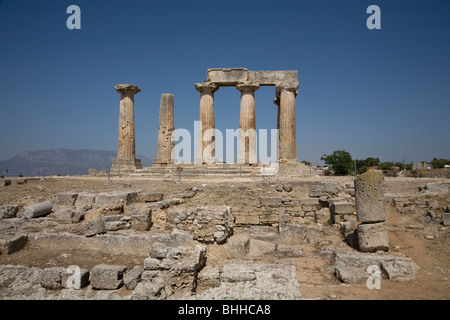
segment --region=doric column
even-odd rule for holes
[[[200,115],[199,120],[200,120],[198,160],[202,163],[215,163],[215,149],[214,145],[210,146],[209,145],[216,141],[214,131],[215,127],[214,106],[214,92],[218,90],[219,86],[212,82],[206,81],[208,82],[199,83],[195,84],[196,90],[200,92]],[[209,149],[205,152],[206,147]]]
[[[279,129],[279,156],[280,162],[297,162],[296,133],[295,106],[295,99],[298,87],[298,83],[284,83],[277,86],[277,97],[279,97],[279,118],[278,123]]]
[[[172,139],[172,134],[174,130],[174,98],[173,94],[162,94],[160,102],[159,123],[158,140],[158,145],[157,158],[153,162],[153,166],[165,166],[169,165],[173,163],[172,153],[174,146],[174,142]]]
[[[118,170],[130,171],[130,170],[142,168],[141,160],[136,159],[135,144],[135,133],[134,110],[134,95],[142,90],[137,86],[130,84],[120,84],[115,86],[115,90],[121,95],[120,100],[119,122],[118,143],[118,150],[117,159],[114,160],[112,169],[119,166]]]
[[[259,85],[251,83],[240,83],[235,86],[241,92],[240,113],[240,125],[239,144],[238,163],[249,164],[257,164],[256,141],[256,133],[255,110],[255,99],[254,95],[255,91],[259,89]]]

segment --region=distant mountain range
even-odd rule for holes
[[[27,176],[48,176],[56,174],[59,175],[84,175],[88,174],[88,169],[106,170],[110,168],[113,160],[117,155],[117,151],[89,150],[81,150],[56,149],[52,150],[25,151],[7,160],[0,161],[0,175],[11,176],[9,177],[22,175]],[[144,156],[138,156],[136,157],[141,160],[144,167],[152,166],[152,160]]]

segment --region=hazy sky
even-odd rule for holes
[[[383,161],[418,161],[450,157],[450,0],[380,0],[230,1],[148,1],[85,0],[57,1],[8,0],[0,2],[0,160],[7,159],[22,151],[60,148],[117,150],[119,95],[113,88],[118,83],[138,84],[142,91],[135,96],[136,152],[152,158],[156,156],[160,94],[174,93],[176,128],[186,128],[193,133],[194,123],[199,117],[199,95],[193,84],[206,80],[207,68],[245,67],[251,70],[298,70],[300,86],[296,104],[298,159],[320,164],[320,156],[342,149],[350,152],[353,158],[379,157]],[[219,89],[215,95],[216,127],[221,130],[238,128],[240,93],[233,87]],[[273,103],[274,87],[262,87],[256,94],[256,128],[276,128],[276,107]],[[381,30],[370,30],[366,27],[367,7],[374,4],[381,8]],[[73,3],[81,8],[81,30],[68,30],[66,8]]]

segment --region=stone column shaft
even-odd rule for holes
[[[297,86],[283,86],[278,89],[279,91],[279,113],[278,117],[279,129],[279,156],[280,162],[297,162],[296,128],[295,109],[295,99]]]
[[[214,92],[218,90],[218,85],[210,82],[203,82],[195,85],[197,91],[199,91],[201,95],[200,98],[200,109],[199,113],[200,127],[199,133],[200,135],[199,140],[199,144],[198,157],[202,164],[205,163],[215,163],[215,146],[210,153],[211,145],[205,153],[205,149],[212,143],[215,142],[215,136],[214,131],[215,127],[214,104]]]
[[[162,94],[160,102],[159,123],[158,140],[158,145],[157,158],[153,162],[153,166],[161,166],[168,165],[173,163],[174,159],[172,159],[172,153],[174,146],[174,142],[172,139],[172,134],[174,130],[174,98],[173,94]]]
[[[118,143],[118,149],[117,158],[113,164],[113,166],[119,164],[119,165],[123,164],[135,168],[142,168],[140,160],[136,159],[135,144],[135,133],[134,110],[134,95],[141,91],[139,87],[131,84],[120,84],[115,86],[115,90],[121,95],[120,100],[119,120]]]
[[[249,164],[257,164],[256,139],[256,132],[255,109],[255,99],[254,95],[255,91],[259,89],[259,85],[247,83],[240,83],[235,87],[241,92],[240,115],[240,125],[239,144],[238,163]]]

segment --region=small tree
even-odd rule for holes
[[[350,175],[352,174],[353,166],[353,162],[352,158],[350,154],[344,150],[338,150],[333,152],[333,154],[329,155],[324,154],[321,158],[325,163],[327,165],[331,167],[331,168],[337,176]]]

